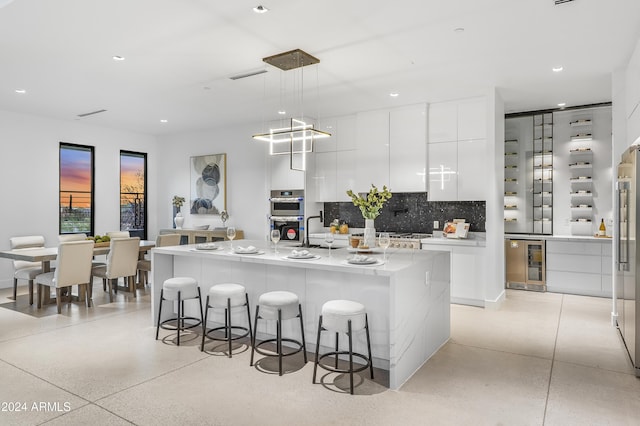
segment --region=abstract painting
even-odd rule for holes
[[[226,154],[208,155],[191,157],[191,201],[190,214],[220,214],[221,211],[226,210]]]

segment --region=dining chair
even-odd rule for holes
[[[13,262],[14,272],[13,295],[13,299],[17,301],[17,288],[18,280],[28,280],[29,298],[29,304],[33,305],[33,290],[34,280],[37,275],[42,273],[42,266],[40,262],[34,262],[15,260]],[[10,238],[10,246],[12,250],[18,250],[32,248],[43,248],[45,245],[45,240],[43,236],[21,236]]]
[[[117,283],[119,278],[122,277],[132,293],[136,298],[135,278],[137,272],[140,238],[136,237],[130,238],[115,238],[110,241],[110,249],[106,259],[106,265],[102,265],[94,266],[91,272],[92,276],[102,278],[104,289],[108,283],[109,298],[111,303],[114,300],[112,294],[115,286],[115,290],[117,293]]]
[[[35,277],[35,282],[38,286],[37,291],[37,307],[41,309],[42,305],[43,287],[48,287],[46,291],[50,291],[52,287],[56,289],[56,299],[57,313],[61,314],[61,309],[63,290],[68,288],[69,304],[71,300],[71,286],[76,285],[83,288],[87,294],[86,301],[87,308],[91,306],[92,281],[91,272],[94,245],[94,241],[90,240],[83,241],[73,241],[60,243],[58,247],[57,263],[57,267],[54,272],[41,273]]]
[[[59,234],[58,239],[59,243],[64,242],[76,241],[80,241],[87,240],[87,235],[84,233],[76,233],[72,234]]]
[[[111,238],[111,239],[116,238],[130,238],[130,232],[128,231],[110,231],[112,232],[107,232],[107,234],[105,234]]]
[[[180,244],[181,234],[163,234],[157,236],[155,246],[156,247],[176,246]],[[138,268],[138,282],[143,285],[148,284],[148,274],[151,270],[151,261],[147,259],[142,259],[138,261],[137,270]]]

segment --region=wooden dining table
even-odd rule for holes
[[[58,246],[54,247],[32,248],[19,249],[0,251],[0,258],[5,258],[13,260],[19,260],[33,262],[41,262],[43,274],[51,271],[51,261],[57,260]],[[143,258],[145,253],[155,246],[155,241],[149,240],[140,240],[139,249],[140,253],[138,258]],[[109,245],[93,247],[94,256],[104,255],[108,254],[110,247]],[[45,292],[43,304],[51,303],[56,300],[50,296],[49,292]]]

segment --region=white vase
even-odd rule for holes
[[[371,248],[376,247],[376,232],[375,228],[374,219],[365,219],[364,240],[364,244]]]
[[[181,213],[182,212],[177,212],[175,218],[174,217],[174,222],[176,226],[176,229],[182,229],[182,226],[184,222],[184,218]]]

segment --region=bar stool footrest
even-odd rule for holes
[[[211,340],[221,341],[236,340],[249,336],[249,330],[247,327],[237,326],[226,327],[224,326],[220,326],[207,330],[205,334],[206,337]],[[215,337],[211,336],[211,333],[221,330],[226,330],[230,328],[233,330],[239,330],[244,331],[244,334],[238,335],[229,339],[225,337]]]
[[[160,322],[159,327],[166,330],[171,330],[173,331],[190,329],[201,325],[202,321],[198,318],[192,317],[185,317],[179,318],[171,318],[164,320]],[[195,323],[182,326],[167,325],[167,323],[174,321],[187,321],[185,320],[196,321]]]
[[[323,358],[330,356],[345,355],[349,355],[349,351],[333,351],[320,355],[318,359],[318,366],[319,366],[326,370],[337,373],[350,373],[350,369],[342,369],[327,365],[320,362]],[[353,352],[351,356],[359,358],[364,361],[365,361],[365,365],[353,369],[353,373],[363,371],[369,368],[371,364],[371,362],[368,357],[362,354]]]
[[[265,356],[274,356],[274,352],[268,353],[259,348],[264,344],[271,343],[275,343],[277,346],[277,339],[275,338],[270,339],[264,340],[254,345],[254,350],[259,354]],[[298,348],[286,353],[283,351],[282,356],[288,356],[296,354],[302,351],[303,347],[302,343],[296,340],[288,338],[281,338],[281,342],[289,342],[298,345]]]

